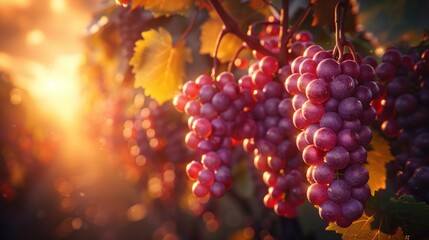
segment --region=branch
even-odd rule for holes
[[[279,57],[274,53],[265,48],[260,44],[260,40],[256,37],[252,36],[249,36],[241,30],[236,21],[230,17],[218,0],[209,0],[213,8],[214,8],[218,15],[221,19],[224,25],[224,29],[226,33],[231,33],[233,34],[242,40],[250,49],[255,50],[265,55],[269,55],[275,57]]]
[[[290,40],[287,38],[289,29],[288,22],[288,7],[289,5],[288,0],[282,0],[282,7],[280,13],[280,26],[279,47],[280,51],[279,52],[281,57],[280,61],[284,61],[284,60],[287,56],[287,50],[288,52],[287,46],[287,42]]]
[[[201,9],[197,9],[195,14],[188,26],[184,32],[174,44],[173,47],[177,47],[175,46],[182,41],[182,40],[186,38],[192,29],[195,24],[196,21],[198,17],[200,10]]]
[[[287,40],[286,42],[290,40],[294,35],[296,31],[302,24],[307,17],[310,12],[311,9],[313,5],[312,1],[309,1],[309,3],[303,13],[297,21],[293,26],[288,33],[287,38],[286,36]]]
[[[213,59],[213,63],[212,76],[214,79],[216,76],[216,75],[218,68],[218,59],[217,57],[220,45],[222,39],[227,33],[227,32],[224,27],[223,27],[217,38],[215,48]]]

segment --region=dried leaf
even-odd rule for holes
[[[183,15],[187,14],[189,10],[192,6],[193,1],[191,0],[176,0],[172,1],[162,0],[134,0],[132,4],[132,8],[143,7],[147,10],[152,11],[154,16],[156,17],[165,15],[168,16],[172,14],[179,14]]]
[[[368,184],[371,189],[372,194],[379,189],[384,189],[386,186],[386,171],[385,164],[394,159],[395,158],[391,155],[388,142],[378,134],[375,131],[371,143],[372,150],[368,151],[368,159],[367,157],[368,164],[365,166],[368,170],[370,178],[369,179]]]
[[[183,82],[185,71],[185,62],[192,62],[191,50],[185,46],[185,41],[180,41],[173,46],[172,38],[169,32],[160,27],[157,31],[153,29],[142,33],[143,40],[136,41],[135,53],[130,62],[133,67],[133,72],[135,75],[135,87],[142,87],[147,95],[151,96],[161,104],[166,101],[171,99],[175,95],[177,87]]]

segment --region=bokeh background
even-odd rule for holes
[[[0,239],[249,239],[255,238],[266,239],[280,238],[285,231],[277,226],[299,227],[308,239],[336,239],[337,235],[322,231],[327,224],[320,222],[315,209],[310,206],[304,207],[299,222],[286,222],[263,210],[262,204],[246,203],[246,197],[252,197],[247,188],[238,189],[238,195],[230,195],[212,204],[197,201],[190,195],[188,183],[178,182],[183,166],[165,163],[161,166],[162,170],[149,176],[142,176],[144,160],[137,161],[124,138],[124,124],[132,114],[129,104],[139,105],[139,97],[123,75],[110,76],[108,84],[101,79],[102,74],[81,66],[94,64],[94,56],[90,53],[91,35],[106,24],[101,14],[113,1],[93,0],[0,0]],[[428,1],[372,1],[354,1],[358,29],[364,30],[376,54],[380,55],[388,45],[405,43],[412,45],[418,43],[424,30],[429,28],[429,21],[426,15],[429,8]],[[291,11],[298,10],[303,1],[292,1]],[[173,187],[182,191],[180,197],[170,194]],[[250,177],[243,173],[243,181]],[[177,185],[168,187],[170,181]],[[108,29],[101,34],[109,34]]]

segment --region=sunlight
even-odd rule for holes
[[[31,69],[34,83],[29,86],[28,90],[35,100],[38,106],[48,114],[57,117],[62,123],[69,124],[76,120],[81,100],[78,77],[78,67],[81,61],[80,55],[75,54],[59,56],[50,66],[36,65]]]

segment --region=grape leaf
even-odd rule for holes
[[[272,12],[271,11],[270,6],[266,1],[262,0],[250,0],[249,5],[251,8],[257,11],[266,16],[270,16]]]
[[[357,220],[353,222],[351,226],[347,228],[343,228],[339,227],[334,223],[329,223],[325,230],[334,231],[337,233],[342,234],[342,239],[349,239],[364,240],[371,239],[396,240],[400,240],[405,239],[404,235],[401,229],[397,229],[397,231],[392,235],[381,232],[379,228],[373,229],[371,224],[374,220],[374,216],[370,217],[363,213],[363,216]]]
[[[395,199],[389,191],[383,190],[379,190],[366,202],[366,213],[371,214],[375,220],[371,223],[373,228],[378,228],[385,232],[389,232],[396,227],[400,227],[408,234],[418,234],[425,230],[429,229],[429,206],[424,202],[416,202],[413,196],[409,195],[402,195],[399,199]]]
[[[163,28],[159,28],[158,31],[152,29],[142,33],[143,39],[136,42],[135,52],[129,63],[133,66],[133,72],[135,75],[135,87],[141,87],[145,90],[145,94],[149,95],[161,104],[170,99],[174,96],[177,88],[183,81],[185,68],[185,62],[192,62],[191,50],[185,46],[185,42],[182,40],[173,45],[172,42],[172,37],[168,31]]]
[[[366,167],[369,173],[369,179],[368,184],[371,189],[372,195],[377,190],[381,188],[386,188],[386,171],[385,164],[395,158],[391,155],[388,142],[377,133],[374,131],[373,136],[371,143],[372,150],[368,151],[368,157],[367,159],[368,163]]]
[[[192,6],[193,1],[191,0],[176,0],[172,1],[162,0],[134,0],[132,4],[132,8],[143,7],[147,10],[152,11],[154,16],[156,17],[165,15],[168,16],[172,14],[179,14],[183,15],[187,14],[190,9]]]
[[[216,43],[218,36],[222,29],[222,23],[220,19],[215,12],[210,12],[210,17],[201,26],[201,32],[200,39],[201,43],[200,52],[202,54],[210,54],[211,57],[214,57],[214,54]],[[220,44],[217,56],[218,60],[223,63],[231,60],[234,56],[238,48],[242,45],[242,41],[237,37],[231,34],[226,34],[223,38]]]

